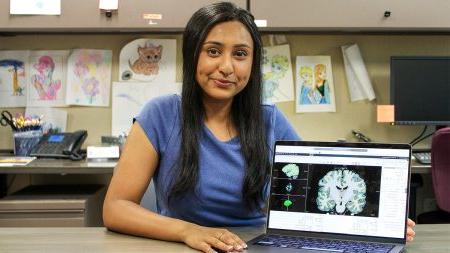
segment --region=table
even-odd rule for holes
[[[61,159],[36,159],[26,166],[22,166],[0,167],[0,174],[106,174],[113,173],[114,168],[118,162],[91,162],[86,160],[78,161],[73,161]],[[429,174],[431,170],[431,165],[424,165],[412,160],[411,167],[411,172],[414,174]]]
[[[18,166],[0,167],[0,174],[112,174],[117,162],[113,161],[109,162],[93,162],[85,160],[79,161],[74,161],[62,159],[37,159],[32,161],[32,162],[25,166]]]
[[[104,252],[130,253],[155,252],[161,253],[170,252],[198,252],[181,243],[169,242],[125,235],[109,231],[102,227],[89,227],[85,228],[0,228],[0,253],[19,253],[38,252],[55,253]],[[407,245],[406,252],[411,253],[433,252],[434,253],[450,253],[450,224],[427,225],[417,225],[415,230],[417,234],[416,239]],[[247,241],[263,231],[262,227],[242,227],[230,229]]]

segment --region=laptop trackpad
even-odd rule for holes
[[[275,247],[271,247],[255,245],[249,245],[249,246],[248,250],[242,252],[255,253],[335,253],[342,252],[344,251],[339,251],[323,249],[324,250],[308,249],[301,249],[289,248]]]

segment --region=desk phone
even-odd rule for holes
[[[50,134],[44,135],[40,141],[33,149],[30,154],[30,156],[33,156],[45,158],[64,158],[74,160],[80,160],[85,157],[79,153],[81,146],[85,140],[87,136],[87,130],[80,130],[72,133],[62,133]]]

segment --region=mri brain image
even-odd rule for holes
[[[320,179],[318,185],[319,186],[317,199],[316,200],[317,208],[322,211],[334,214],[347,214],[354,215],[362,212],[366,204],[366,184],[362,178],[356,173],[351,170],[349,170],[345,167],[340,167],[342,168],[332,170]]]
[[[283,174],[284,172],[286,176],[293,179],[297,179],[297,178],[299,174],[299,169],[298,165],[294,164],[287,164],[282,168]]]
[[[285,188],[288,193],[289,193],[293,190],[293,186],[292,183],[289,183],[288,186],[287,184]]]

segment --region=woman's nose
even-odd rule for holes
[[[224,76],[228,76],[233,73],[233,65],[231,56],[227,56],[225,54],[222,58],[222,59],[219,66],[219,70]]]

